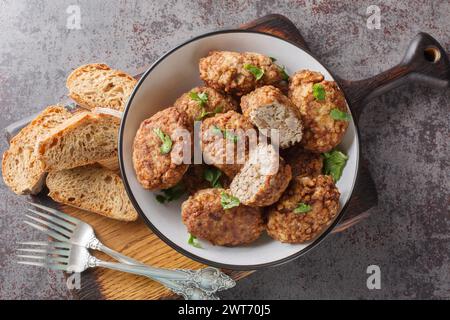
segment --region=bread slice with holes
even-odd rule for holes
[[[89,64],[78,67],[70,74],[67,80],[66,85],[69,91],[69,96],[78,104],[83,107],[90,109],[97,107],[111,108],[116,110],[123,111],[126,103],[134,88],[137,81],[133,77],[122,71],[112,69],[105,64]]]
[[[131,203],[125,190],[123,182],[120,176],[112,171],[95,165],[90,165],[66,170],[51,172],[47,175],[46,183],[49,190],[49,196],[54,200],[61,203],[69,205],[114,219],[124,221],[135,221],[138,215]]]
[[[114,116],[106,114],[96,114],[89,112],[80,112],[57,127],[52,130],[48,135],[39,142],[37,150],[39,159],[42,161],[45,171],[55,171],[73,168],[117,157],[118,134],[120,122],[120,119]]]
[[[24,128],[11,140],[9,149],[3,154],[2,165],[2,175],[5,183],[11,190],[17,194],[36,194],[41,191],[45,178],[45,172],[43,164],[37,156],[36,149],[36,144],[39,139],[46,136],[52,129],[70,118],[73,115],[62,106],[49,106]]]

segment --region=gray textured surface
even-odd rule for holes
[[[302,31],[311,48],[332,71],[345,78],[357,79],[369,76],[388,68],[399,60],[411,38],[419,31],[430,32],[450,52],[450,3],[446,1],[180,1],[155,2],[151,1],[35,1],[1,0],[0,8],[0,128],[59,100],[65,95],[65,78],[72,68],[84,63],[100,61],[133,73],[149,65],[160,55],[178,43],[206,31],[235,26],[269,13],[281,13],[290,18]],[[236,288],[223,294],[223,298],[293,298],[450,298],[450,191],[449,163],[450,91],[411,85],[396,90],[371,102],[361,116],[362,151],[368,162],[379,192],[379,205],[371,210],[371,217],[341,234],[330,236],[319,247],[296,261],[280,267],[260,271],[239,282]],[[1,182],[0,187],[0,299],[67,298],[71,295],[65,288],[61,275],[15,265],[12,257],[15,241],[38,237],[22,226],[23,200],[13,195]],[[382,275],[382,290],[366,289],[366,267],[372,264],[380,265]],[[382,15],[381,30],[367,30],[366,25],[366,7],[371,4],[379,4]],[[81,10],[81,30],[66,29],[66,6],[79,3]],[[5,151],[6,143],[0,138],[0,149]]]

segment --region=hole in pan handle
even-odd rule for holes
[[[433,37],[426,33],[418,33],[410,43],[403,58],[400,63],[392,68],[370,78],[356,81],[344,80],[339,80],[348,100],[352,107],[352,112],[358,117],[366,101],[391,90],[410,81],[418,82],[433,87],[447,88],[450,87],[450,68],[449,57],[443,48]]]

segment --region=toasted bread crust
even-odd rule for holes
[[[70,118],[73,115],[63,107],[63,106],[48,106],[43,112],[29,124],[20,131],[16,136],[11,139],[9,149],[3,154],[2,163],[2,175],[6,185],[14,192],[18,194],[36,194],[41,191],[45,178],[45,172],[43,164],[38,158],[36,152],[36,144],[37,140],[42,138],[49,133],[51,129]]]
[[[109,218],[124,221],[135,221],[138,215],[127,196],[122,180],[119,175],[110,170],[95,166],[86,166],[65,170],[52,172],[48,174],[46,181],[49,191],[49,196],[57,202],[62,203],[102,215]]]
[[[114,116],[103,114],[96,114],[89,112],[81,112],[54,128],[45,138],[38,142],[37,152],[38,158],[42,161],[45,171],[52,171],[68,169],[94,163],[98,161],[109,159],[117,157],[118,132],[120,123],[120,119]],[[83,130],[89,130],[88,134]],[[73,153],[68,155],[67,152]]]
[[[122,71],[112,69],[105,64],[94,63],[81,66],[74,70],[67,79],[66,86],[69,91],[69,96],[78,104],[83,107],[90,109],[97,107],[111,108],[116,110],[123,111],[126,103],[137,82],[133,77]]]

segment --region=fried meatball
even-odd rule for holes
[[[196,120],[201,120],[206,117],[211,116],[217,113],[223,113],[232,110],[236,111],[238,108],[237,102],[229,96],[224,95],[213,89],[208,87],[196,87],[184,94],[175,101],[174,105],[178,110],[186,112],[188,115],[192,124],[193,125]],[[199,100],[203,95],[205,96],[204,100]]]
[[[228,188],[230,183],[229,178],[218,169],[204,164],[195,164],[190,166],[188,170],[183,177],[182,182],[189,194],[193,195],[200,190],[209,188],[213,187],[210,180],[209,182],[206,178],[205,175],[208,170],[215,173],[220,172],[220,176],[217,181],[223,188]]]
[[[233,196],[237,197],[241,203],[250,206],[262,207],[271,205],[277,201],[288,186],[292,176],[291,169],[278,154],[272,145],[267,145],[259,144],[250,154],[249,159],[239,173],[235,176],[230,185],[230,190]]]
[[[211,51],[207,57],[200,59],[199,67],[201,79],[209,86],[215,89],[237,96],[241,96],[252,91],[257,87],[268,85],[283,86],[283,73],[281,68],[273,62],[271,58],[257,53],[247,52],[242,53],[226,51]],[[250,71],[263,72],[261,78]]]
[[[174,106],[160,111],[142,122],[138,130],[134,139],[133,150],[133,165],[139,182],[144,188],[149,190],[164,189],[174,186],[182,179],[183,175],[188,169],[188,164],[184,163],[183,158],[183,149],[189,149],[186,144],[189,146],[190,141],[185,141],[193,138],[191,128],[187,114],[178,110]],[[170,150],[164,151],[162,147],[163,142],[158,133],[166,136],[172,144]]]
[[[294,104],[299,108],[301,115],[304,129],[303,136],[301,143],[305,149],[315,152],[321,153],[330,151],[340,143],[344,135],[349,124],[347,120],[335,120],[330,113],[335,109],[348,113],[347,105],[343,94],[334,81],[325,81],[323,75],[317,72],[304,70],[293,74],[289,87],[289,97]],[[319,89],[323,89],[325,93],[324,99],[315,97],[313,93],[313,87],[316,83]]]
[[[190,197],[182,205],[182,219],[189,232],[196,237],[210,241],[213,245],[232,246],[241,245],[251,243],[259,238],[264,229],[264,223],[262,214],[259,208],[253,208],[242,205],[224,210],[221,203],[221,195],[226,190],[217,188],[203,189]]]
[[[272,86],[263,86],[246,95],[241,98],[241,108],[244,115],[259,129],[262,134],[270,134],[269,128],[278,130],[279,136],[279,144],[281,148],[286,148],[300,142],[302,138],[302,124],[299,110],[294,105],[279,89]]]
[[[293,177],[303,176],[307,176],[314,177],[322,173],[323,165],[323,160],[322,155],[318,153],[314,153],[304,149],[297,145],[293,147],[283,150],[282,155],[286,162],[291,166],[292,172]]]
[[[316,177],[298,177],[294,179],[286,192],[282,197],[279,202],[268,209],[266,230],[271,237],[279,241],[289,243],[302,243],[310,240],[314,238],[326,228],[337,214],[339,209],[339,198],[340,194],[333,181],[331,176],[320,175]],[[309,211],[296,213],[295,210],[301,204],[310,206]]]
[[[249,120],[242,115],[234,111],[230,111],[204,120],[201,126],[201,146],[205,162],[215,166],[225,173],[228,177],[232,178],[240,171],[248,157],[249,141],[256,141],[257,137],[257,132]]]

